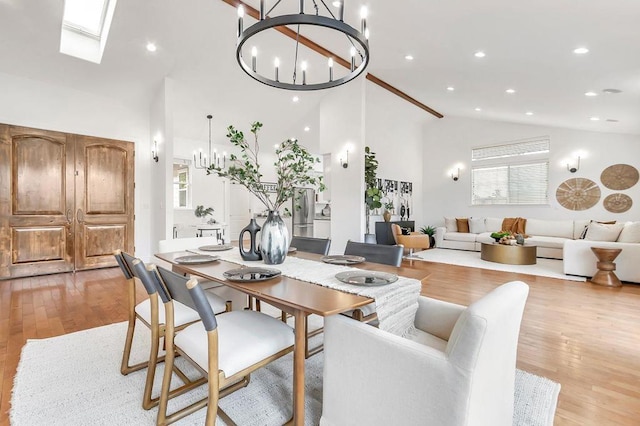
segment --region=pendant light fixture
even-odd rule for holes
[[[212,164],[216,167],[221,168],[225,168],[226,164],[226,151],[221,155],[214,149],[212,154],[211,147],[211,121],[213,117],[212,115],[208,115],[205,117],[209,120],[209,125],[208,151],[203,155],[202,148],[198,152],[194,151],[193,155],[194,163],[194,167],[197,169],[208,169]]]
[[[360,31],[344,22],[345,1],[333,2],[333,10],[322,0],[298,0],[296,13],[279,12],[296,1],[275,0],[273,5],[267,12],[265,0],[260,0],[260,11],[247,7],[259,21],[244,29],[245,6],[241,3],[237,10],[238,14],[237,46],[236,53],[237,60],[242,69],[250,76],[261,83],[281,89],[306,91],[325,89],[338,86],[354,79],[364,71],[369,62],[369,30],[367,26],[367,10],[363,6],[361,10]],[[294,45],[271,58],[260,59],[260,45],[256,43],[261,40],[266,41],[266,37],[254,37],[267,30],[278,30],[294,39]],[[350,60],[346,61],[306,38],[309,33],[317,31],[314,27],[321,27],[338,33],[339,39],[344,41],[343,53],[349,52]],[[304,53],[300,49],[301,37],[305,41],[304,45],[314,44],[313,49],[327,58],[325,69],[310,69],[308,61],[301,57]],[[336,62],[346,67],[346,72],[339,72],[333,68]],[[245,53],[250,53],[251,60],[245,61]],[[282,58],[292,57],[286,64]]]

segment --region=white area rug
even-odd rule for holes
[[[146,370],[122,376],[119,370],[127,323],[119,323],[47,339],[29,340],[23,349],[15,380],[11,406],[10,418],[12,426],[129,425],[155,425],[157,409],[146,411],[142,409],[141,402]],[[281,425],[291,417],[292,397],[292,355],[289,355],[252,374],[250,385],[220,400],[220,406],[239,425]],[[560,385],[547,379],[517,370],[513,425],[524,426],[552,425]],[[317,425],[321,416],[323,355],[319,353],[306,361],[306,425]],[[149,337],[147,327],[137,328],[132,351],[132,363],[146,359]],[[204,396],[206,391],[204,386],[189,394],[176,398],[170,404],[170,412],[178,405],[183,406]],[[196,425],[204,423],[205,408],[183,419],[177,425]],[[159,389],[163,368],[162,363],[157,370],[156,389]]]
[[[585,282],[587,278],[563,274],[562,260],[537,258],[537,265],[510,265],[485,261],[480,258],[480,252],[449,249],[438,249],[437,248],[414,253],[422,260],[439,263],[451,264],[461,266],[526,274],[567,280]]]

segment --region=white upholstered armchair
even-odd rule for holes
[[[325,318],[325,355],[322,426],[374,425],[503,426],[512,425],[517,345],[522,315],[529,288],[524,282],[514,281],[499,287],[468,307],[453,304],[420,296],[415,322],[417,333],[409,339],[393,335],[373,327],[339,315]]]

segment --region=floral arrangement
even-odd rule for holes
[[[253,143],[247,142],[244,133],[233,126],[227,128],[227,137],[232,144],[240,150],[240,155],[231,154],[229,158],[229,165],[226,170],[213,164],[206,170],[208,174],[214,173],[221,177],[224,177],[243,186],[259,199],[269,211],[278,211],[282,205],[293,197],[295,187],[313,187],[322,192],[325,188],[321,177],[314,176],[312,172],[314,164],[320,161],[309,153],[306,148],[300,145],[297,139],[288,139],[279,144],[276,150],[277,159],[274,164],[277,176],[277,182],[275,188],[262,181],[263,176],[259,160],[259,149],[258,134],[263,125],[259,122],[253,122],[250,131],[253,135]],[[269,196],[269,193],[275,194],[275,198]]]

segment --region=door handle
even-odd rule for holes
[[[78,223],[83,223],[84,221],[84,214],[82,210],[83,209],[78,209],[76,214]]]
[[[69,225],[70,224],[72,223],[72,211],[71,209],[67,209],[66,214],[66,219]]]

